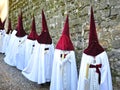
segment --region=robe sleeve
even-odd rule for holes
[[[66,62],[68,62],[71,56],[71,53],[67,54],[65,58],[62,60],[59,59],[59,60],[56,61],[60,64],[61,68],[64,64],[65,65]]]
[[[61,65],[65,65],[65,63],[69,61],[71,56],[71,53],[67,54],[67,55],[64,60],[61,61]]]

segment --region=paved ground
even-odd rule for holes
[[[2,54],[0,54],[0,90],[49,90],[49,85],[47,84],[41,85],[37,85],[39,84],[30,81],[25,78],[21,73],[21,71],[20,71],[14,67],[12,67],[8,65],[3,61],[4,55]]]

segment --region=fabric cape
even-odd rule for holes
[[[84,52],[82,56],[80,68],[79,75],[78,86],[77,90],[112,90],[112,82],[110,68],[107,54],[101,46],[98,41],[96,30],[94,19],[93,10],[91,6],[91,10],[90,25],[89,42],[89,43],[88,47],[84,50]]]
[[[12,50],[14,41],[15,41],[15,35],[17,32],[17,30],[13,30],[10,36],[9,44],[8,45],[5,52],[6,57],[4,58],[8,59],[9,58],[11,53],[9,52]]]

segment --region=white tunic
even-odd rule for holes
[[[0,53],[3,53],[3,49],[1,48],[3,48],[3,44],[5,33],[6,33],[5,30],[0,30]]]
[[[95,58],[91,56],[84,53],[83,52],[82,59],[80,69],[79,74],[80,72],[79,77],[78,86],[77,90],[112,90],[112,85],[111,74],[109,64],[107,55],[105,51],[103,52],[95,57]],[[99,75],[96,71],[96,68],[91,68],[89,67],[90,63],[92,65],[97,65],[102,64],[101,68],[99,68],[99,69],[101,73],[101,81],[99,85],[98,79]],[[87,66],[88,64],[88,68]]]
[[[10,61],[11,55],[12,55],[12,51],[15,45],[14,44],[16,38],[15,34],[18,32],[16,30],[12,30],[14,31],[12,32],[10,40],[7,48],[6,49],[5,55],[6,55],[4,59],[5,62],[10,65],[14,66],[14,63]]]
[[[14,29],[10,37],[9,43],[6,49],[5,55],[8,56],[10,55],[8,55],[13,45],[15,39],[15,35],[17,31],[15,30]]]
[[[12,34],[5,34],[4,40],[3,43],[2,52],[5,53],[7,48],[8,48],[9,42],[11,35]]]
[[[56,49],[54,55],[54,59],[52,73],[51,81],[50,90],[76,90],[77,88],[77,78],[78,80],[77,75],[77,71],[75,57],[74,51],[64,51]],[[66,57],[64,58],[61,57],[61,54],[66,54]]]
[[[34,40],[26,39],[25,44],[25,50],[24,48],[25,52],[25,55],[24,62],[25,60],[24,65],[24,69],[26,67],[29,61],[35,47],[35,44],[36,40]]]
[[[13,59],[12,60],[14,61],[15,65],[19,70],[23,70],[25,66],[24,67],[25,59],[24,61],[25,55],[25,51],[24,53],[25,47],[25,42],[27,38],[27,35],[23,37],[17,37],[16,42],[15,40],[16,43],[14,44],[17,44],[17,47],[13,47],[16,48],[14,54],[13,55]]]
[[[7,51],[6,56],[4,59],[4,61],[8,64],[12,66],[17,66],[19,68],[20,67],[21,69],[21,64],[19,67],[20,59],[22,63],[22,55],[17,53],[21,52],[22,53],[24,45],[24,42],[27,37],[27,35],[23,37],[18,37],[14,35],[13,36],[11,39],[12,39]]]
[[[28,79],[34,82],[37,82],[38,84],[47,83],[45,82],[50,82],[51,80],[52,66],[53,62],[54,48],[53,44],[39,44],[36,40],[35,45],[35,47],[32,55],[31,56],[27,66],[22,72],[23,75]],[[49,48],[49,50],[45,50],[45,48]]]

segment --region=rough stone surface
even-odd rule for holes
[[[110,60],[110,63],[112,70],[111,69],[112,73],[113,81],[115,84],[119,84],[120,79],[119,72],[120,68],[118,63],[120,62],[119,56],[120,50],[120,0],[9,0],[9,16],[12,20],[12,24],[13,28],[15,28],[17,21],[18,14],[21,8],[23,12],[23,22],[25,30],[29,33],[30,31],[32,16],[34,14],[36,19],[36,23],[38,35],[41,31],[41,10],[43,9],[45,13],[49,30],[53,40],[55,46],[61,34],[63,26],[67,13],[69,14],[70,30],[70,35],[75,48],[77,63],[78,69],[80,65],[81,55],[83,51],[87,46],[88,40],[89,26],[90,8],[90,4],[93,5],[97,32],[100,43],[105,49],[108,52],[106,53],[111,53],[113,54],[109,55],[108,56]],[[116,85],[119,87],[120,89],[120,85]]]

